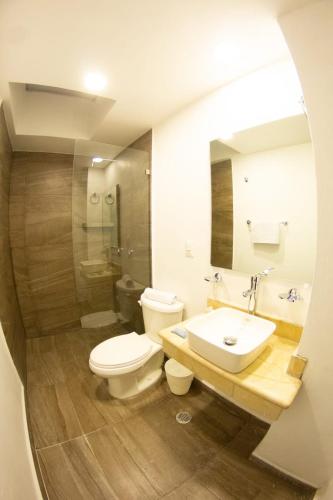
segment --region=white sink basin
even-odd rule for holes
[[[243,370],[257,358],[265,348],[276,327],[273,322],[230,308],[224,307],[215,310],[205,315],[192,320],[187,323],[186,327],[189,333],[188,336],[189,347],[203,357],[217,366],[233,373],[237,373]],[[226,344],[231,341],[237,342],[233,345]]]

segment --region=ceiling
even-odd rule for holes
[[[0,95],[3,99],[14,149],[69,152],[71,140],[79,137],[124,146],[184,106],[222,85],[255,69],[290,56],[277,22],[278,15],[315,1],[307,0],[167,0],[100,0],[96,3],[89,0],[2,0],[0,7]],[[93,122],[83,128],[78,123],[75,107],[77,103],[70,104],[69,97],[58,95],[57,106],[54,95],[49,103],[45,97],[34,106],[24,94],[15,100],[14,84],[27,83],[85,92],[84,79],[86,72],[99,71],[107,78],[107,87],[100,94],[99,109],[90,109]],[[73,104],[73,126],[68,126],[65,109]],[[43,111],[37,126],[38,117],[32,113],[38,108]],[[58,109],[57,127],[53,124],[55,108]],[[60,109],[65,111],[62,121]]]
[[[210,146],[211,162],[216,162],[231,158],[237,154],[249,154],[311,142],[311,138],[307,118],[305,114],[300,115],[289,116],[280,120],[263,124],[259,126],[248,129],[235,132],[230,138],[217,140],[212,141]]]

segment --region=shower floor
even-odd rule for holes
[[[89,353],[94,346],[109,337],[127,332],[118,324],[98,330],[80,329],[58,335],[28,340],[28,402],[32,432],[44,485],[49,499],[118,499],[122,500],[166,498],[170,500],[196,499],[205,500],[227,500],[312,499],[314,494],[310,488],[290,482],[277,474],[249,460],[250,454],[266,433],[268,426],[207,390],[198,383],[194,383],[188,395],[180,397],[171,394],[164,379],[157,386],[136,398],[122,402],[108,396],[106,381],[91,374],[88,364]],[[176,422],[175,416],[181,410],[191,412],[192,421],[184,426]]]

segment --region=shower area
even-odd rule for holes
[[[73,256],[76,296],[80,311],[81,328],[98,328],[120,323],[129,331],[136,330],[139,334],[144,331],[141,309],[138,301],[145,287],[149,286],[151,269],[150,256],[150,223],[149,188],[150,160],[148,152],[130,147],[125,148],[84,140],[76,140],[73,162],[72,197],[72,222]]]
[[[34,152],[14,152],[13,157],[10,192],[10,241],[16,288],[27,338],[50,336],[77,332],[78,336],[98,334],[99,328],[106,337],[133,330],[141,334],[144,330],[142,314],[138,301],[142,292],[151,283],[150,228],[150,178],[151,132],[147,132],[130,147],[121,147],[88,140],[75,140],[74,154]]]

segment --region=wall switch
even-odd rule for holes
[[[189,258],[193,258],[192,246],[190,241],[186,240],[185,243],[185,257]]]

